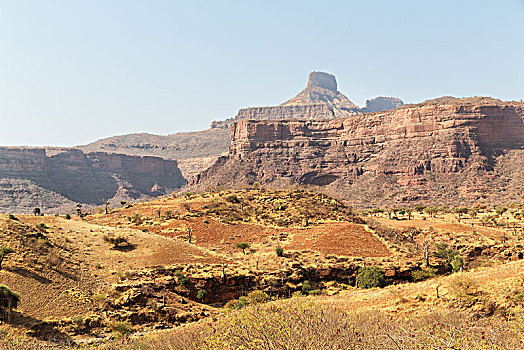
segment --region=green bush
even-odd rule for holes
[[[65,219],[70,220],[71,219],[71,215],[69,214],[65,214]]]
[[[8,218],[11,220],[19,221],[18,220],[14,215],[10,214],[9,214]]]
[[[377,266],[372,266],[370,267],[362,267],[358,270],[357,279],[357,283],[359,287],[365,289],[369,288],[382,287],[386,284],[385,274],[384,270]]]
[[[451,262],[452,271],[454,272],[458,272],[464,265],[463,257],[459,255],[456,255]]]
[[[275,250],[276,251],[276,255],[280,257],[282,257],[284,252],[284,249],[282,247],[278,246],[277,246]]]
[[[307,280],[303,282],[301,291],[302,291],[303,294],[308,294],[311,289],[312,289],[311,286],[310,282]]]
[[[198,289],[197,295],[197,299],[200,299],[202,302],[203,300],[207,295],[207,291],[202,289],[200,289],[199,291]]]

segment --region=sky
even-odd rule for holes
[[[0,145],[53,146],[74,146],[116,135],[140,132],[163,134],[206,129],[212,120],[221,120],[234,116],[240,107],[277,105],[293,97],[305,87],[308,73],[315,70],[329,72],[336,76],[339,90],[361,107],[367,99],[379,96],[396,96],[410,104],[442,96],[490,96],[506,100],[524,100],[524,0],[441,0],[437,1],[405,0],[332,1],[240,0],[236,1],[86,0],[82,1],[58,0],[0,0]]]

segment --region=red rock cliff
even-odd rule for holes
[[[324,186],[325,190],[344,195],[362,205],[368,205],[416,200],[429,200],[451,204],[450,202],[469,202],[494,197],[505,201],[519,195],[522,171],[511,165],[522,162],[524,142],[524,104],[484,98],[456,99],[443,98],[416,105],[407,105],[396,110],[329,120],[282,120],[276,121],[248,120],[239,121],[232,127],[232,142],[229,155],[194,180],[195,185],[222,185],[257,182],[276,185],[300,184]],[[501,181],[502,188],[490,190],[490,186],[497,185],[498,173],[506,166],[506,176],[510,175],[510,183]]]

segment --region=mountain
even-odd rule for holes
[[[77,147],[82,150],[91,152],[96,151],[134,155],[145,155],[177,160],[181,171],[185,178],[189,179],[211,166],[220,155],[226,154],[230,145],[230,128],[236,121],[246,119],[330,119],[348,116],[365,112],[392,109],[400,106],[404,103],[398,98],[380,97],[366,102],[366,107],[360,108],[337,90],[337,83],[334,75],[322,72],[310,72],[306,88],[293,98],[278,106],[260,107],[252,107],[240,109],[235,117],[220,121],[212,121],[210,129],[194,132],[178,133],[164,136],[143,133],[115,136]]]
[[[0,212],[9,213],[31,213],[36,206],[47,212],[73,212],[77,203],[100,207],[107,201],[111,201],[111,206],[119,206],[118,202],[141,199],[172,193],[186,183],[175,161],[149,156],[132,156],[99,152],[83,152],[77,149],[52,149],[0,147]]]
[[[363,207],[419,202],[453,205],[480,202],[493,204],[498,203],[521,202],[524,194],[524,103],[503,101],[481,97],[461,99],[446,97],[414,105],[405,105],[397,109],[369,114],[354,114],[344,118],[311,120],[297,119],[275,120],[238,120],[232,130],[232,140],[229,154],[219,159],[216,164],[192,180],[192,188],[229,187],[257,183],[275,187],[294,185],[317,186],[322,190],[348,200],[355,205]]]

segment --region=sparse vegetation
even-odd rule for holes
[[[105,242],[110,243],[115,247],[118,247],[122,245],[129,245],[128,239],[126,237],[122,236],[105,236],[104,239]]]

